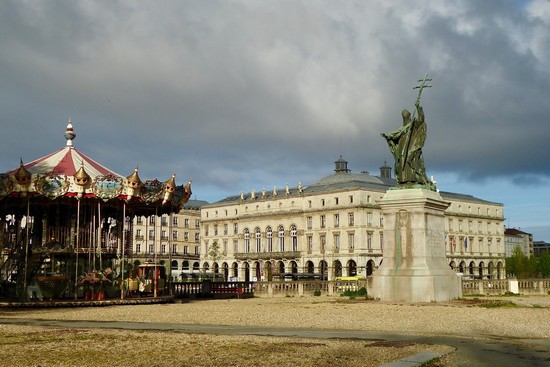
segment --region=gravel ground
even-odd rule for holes
[[[318,328],[327,329],[362,330],[429,335],[456,335],[480,338],[495,336],[518,338],[550,338],[550,330],[542,320],[550,320],[550,297],[541,296],[470,299],[440,303],[397,304],[375,301],[355,301],[340,297],[316,297],[264,298],[190,301],[183,303],[152,305],[57,309],[0,309],[0,317],[69,320],[134,321],[140,322]],[[15,365],[43,366],[104,365],[106,353],[111,356],[108,363],[112,365],[126,365],[131,358],[133,365],[165,365],[214,366],[222,364],[237,366],[263,365],[278,366],[297,364],[302,366],[345,365],[375,366],[423,351],[450,353],[452,348],[445,346],[395,343],[391,345],[359,341],[316,340],[250,336],[191,335],[180,333],[141,332],[112,330],[57,330],[18,326],[0,325],[0,358],[15,358]],[[512,302],[518,307],[480,307],[480,302],[485,303],[500,300],[506,303]],[[41,351],[42,360],[38,365],[29,352]],[[437,365],[453,366],[452,358],[447,358]],[[51,341],[51,334],[57,336],[55,341],[46,344],[41,338]],[[157,358],[162,349],[165,356],[161,364]],[[139,351],[143,358],[136,359],[134,351]],[[120,349],[121,353],[109,353],[114,348]],[[175,353],[174,345],[183,353]],[[14,349],[12,344],[25,345]],[[69,356],[61,361],[58,355]],[[46,350],[59,351],[53,355]],[[105,339],[104,343],[90,342]],[[185,353],[190,347],[193,353]],[[77,355],[68,352],[78,350]]]

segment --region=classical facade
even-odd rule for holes
[[[143,216],[135,217],[133,221],[132,251],[131,255],[132,261],[138,260],[142,263],[147,262],[161,262],[167,266],[171,264],[171,271],[173,279],[180,279],[183,273],[198,273],[200,269],[200,208],[208,202],[195,200],[189,200],[177,214],[158,216],[154,214]]]
[[[313,185],[279,189],[265,190],[228,197],[218,202],[203,206],[201,210],[201,271],[219,272],[227,279],[250,280],[271,280],[274,276],[290,273],[318,274],[329,279],[339,276],[371,275],[381,263],[384,246],[384,219],[378,203],[387,190],[395,186],[396,182],[391,176],[391,168],[385,165],[380,168],[380,176],[374,176],[367,173],[352,173],[347,167],[347,162],[341,157],[336,162],[335,173],[323,178]],[[446,247],[449,267],[470,277],[504,278],[505,261],[504,244],[503,205],[479,199],[469,195],[440,192],[443,199],[451,203],[445,214],[446,237],[441,239],[441,245]]]

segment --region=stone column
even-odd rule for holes
[[[381,266],[373,273],[373,288],[372,293],[374,297],[384,301],[399,302],[421,302],[448,301],[462,296],[461,283],[460,279],[447,263],[444,239],[444,211],[450,204],[445,202],[437,192],[420,188],[388,190],[380,202],[380,206],[384,216],[384,241],[383,260]]]

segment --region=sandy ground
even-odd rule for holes
[[[486,338],[497,336],[516,338],[550,338],[550,330],[546,321],[550,319],[550,296],[487,297],[440,303],[395,304],[377,301],[352,300],[342,297],[296,297],[190,301],[172,304],[58,309],[0,309],[0,317],[69,320],[133,321],[141,322],[314,328],[369,331],[426,335],[453,335]],[[180,365],[195,365],[214,366],[220,364],[220,355],[226,355],[224,362],[233,361],[229,365],[264,365],[279,366],[298,363],[303,366],[325,365],[332,360],[333,365],[352,365],[375,366],[426,350],[448,353],[453,349],[446,346],[420,345],[375,345],[362,341],[327,341],[251,336],[186,335],[181,333],[141,333],[126,331],[81,331],[82,335],[120,341],[119,347],[146,351],[152,345],[193,345],[195,359],[178,359],[176,354],[165,360]],[[0,325],[0,335],[4,341],[23,335],[27,348],[42,348],[45,344],[32,345],[37,335],[45,335],[53,330],[23,326]],[[28,353],[18,353],[6,343],[0,342],[0,357],[20,357],[20,365],[78,365],[76,357],[63,363],[53,357],[38,364],[28,358]],[[513,303],[516,307],[481,307],[480,302],[486,303],[496,300]],[[123,365],[128,361],[114,359],[111,365]],[[451,356],[440,365],[454,366]],[[59,348],[66,347],[68,338],[59,340]],[[85,365],[101,365],[92,363],[93,358],[87,358]],[[79,350],[86,351],[85,346],[78,346]],[[318,356],[324,356],[320,365]],[[146,365],[152,361],[140,360]],[[157,361],[154,365],[167,365]]]

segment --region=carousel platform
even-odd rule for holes
[[[0,301],[0,308],[44,308],[95,307],[117,306],[124,305],[138,305],[155,304],[170,303],[174,302],[174,296],[161,296],[159,297],[147,297],[118,299],[108,299],[99,301],[91,300],[44,300],[42,301],[38,300],[25,302],[9,301]]]

